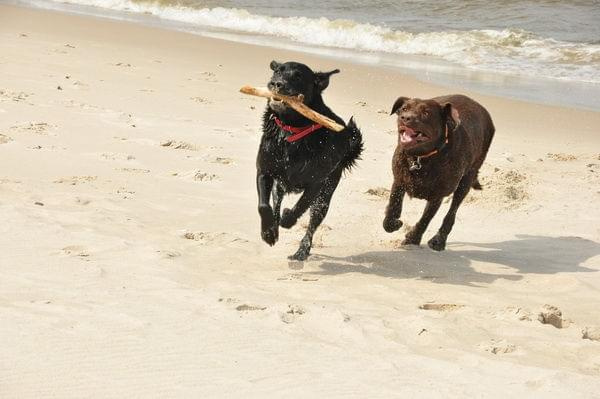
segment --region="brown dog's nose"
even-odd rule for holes
[[[414,119],[412,114],[402,114],[400,117],[400,119],[404,122],[410,122]]]

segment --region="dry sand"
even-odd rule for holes
[[[381,226],[391,175],[389,164],[395,143],[394,120],[385,113],[398,95],[427,97],[460,90],[420,83],[397,72],[264,47],[256,47],[100,19],[0,6],[0,335],[0,398],[298,397],[536,397],[600,398],[600,310],[600,113],[537,105],[469,93],[489,109],[497,126],[497,135],[481,175],[485,191],[472,194],[462,207],[445,253],[397,247],[402,234],[387,235]],[[342,181],[309,262],[288,264],[286,256],[294,252],[303,233],[304,219],[272,248],[260,241],[254,181],[254,162],[264,101],[236,93],[241,85],[267,83],[270,59],[302,61],[318,69],[340,67],[325,95],[327,103],[347,119],[353,114],[364,131],[367,149],[358,168]],[[425,203],[407,200],[403,220],[408,224],[415,223]],[[436,232],[447,204],[433,221],[425,240]]]

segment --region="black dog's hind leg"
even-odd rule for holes
[[[269,202],[272,188],[273,188],[274,180],[271,176],[264,174],[257,174],[257,188],[259,201],[258,206],[258,211],[261,218],[261,236],[264,241],[271,246],[274,245],[278,238],[278,231],[277,227],[271,206]]]
[[[320,193],[324,186],[324,184],[320,184],[311,186],[305,189],[302,195],[292,209],[285,208],[282,213],[280,222],[280,226],[287,229],[293,227],[296,223],[298,218],[300,218],[312,204]]]
[[[453,194],[453,198],[448,212],[443,221],[442,225],[436,235],[428,241],[428,245],[432,250],[441,251],[445,249],[446,241],[448,236],[451,231],[454,224],[457,211],[462,202],[468,193],[473,183],[473,179],[475,179],[477,175],[475,171],[475,174],[470,173],[462,177],[457,188]]]
[[[332,176],[326,181],[313,204],[310,207],[310,219],[307,230],[300,244],[299,248],[295,254],[289,257],[290,259],[303,261],[308,258],[312,245],[312,240],[315,232],[322,222],[327,214],[332,197],[333,194],[341,178],[341,172],[336,172],[334,176]]]
[[[422,236],[431,220],[437,212],[442,202],[442,198],[428,201],[425,208],[424,212],[420,219],[416,224],[406,235],[402,245],[419,245],[421,241]]]
[[[403,199],[406,191],[394,182],[391,191],[389,200],[388,205],[386,209],[385,216],[383,223],[383,226],[386,232],[391,233],[398,230],[403,224],[400,219],[402,211]]]

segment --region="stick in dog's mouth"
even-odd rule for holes
[[[304,100],[304,95],[300,94],[296,96],[290,96],[282,94],[279,94],[272,92],[267,88],[257,88],[250,86],[245,86],[240,89],[241,92],[245,94],[268,98],[271,101],[275,101],[278,105],[280,100],[285,103],[295,110],[314,122],[318,123],[330,130],[337,132],[344,131],[345,127],[324,115],[320,114],[306,106],[303,102]]]

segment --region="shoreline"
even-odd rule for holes
[[[459,211],[446,251],[437,254],[426,247],[402,248],[398,244],[406,231],[388,234],[380,227],[392,179],[390,164],[397,138],[394,119],[387,114],[398,95],[427,98],[448,93],[446,88],[422,82],[390,68],[378,68],[308,54],[249,45],[117,21],[0,4],[0,248],[0,381],[1,398],[78,398],[91,394],[101,397],[407,397],[593,397],[600,389],[600,342],[591,338],[600,326],[600,210],[593,206],[600,196],[600,113],[512,100],[466,92],[490,111],[497,132],[480,176],[485,190],[470,193]],[[270,78],[269,61],[300,60],[316,70],[340,69],[324,93],[325,102],[346,121],[353,115],[365,138],[365,151],[356,168],[341,181],[324,224],[317,232],[311,258],[304,263],[287,262],[304,233],[305,215],[293,229],[280,231],[279,242],[272,248],[261,241],[256,207],[255,164],[264,100],[239,94],[240,86],[264,84]],[[416,223],[425,205],[421,200],[406,200],[402,218],[406,225]],[[540,322],[540,313],[553,311],[546,304],[562,311],[560,328]],[[433,236],[448,209],[445,202],[423,239]],[[285,198],[284,207],[292,206],[294,198]]]
[[[470,69],[436,57],[430,56],[405,55],[380,52],[370,52],[321,46],[313,46],[271,36],[261,36],[245,32],[235,32],[166,19],[156,16],[75,4],[62,4],[43,0],[34,4],[18,0],[4,0],[5,4],[77,15],[84,15],[137,24],[162,29],[172,30],[201,36],[274,49],[282,49],[319,57],[330,58],[377,68],[390,68],[402,74],[411,76],[421,82],[445,87],[449,90],[467,90],[479,94],[529,102],[542,105],[559,106],[596,112],[600,112],[600,84],[544,78],[474,69]]]

